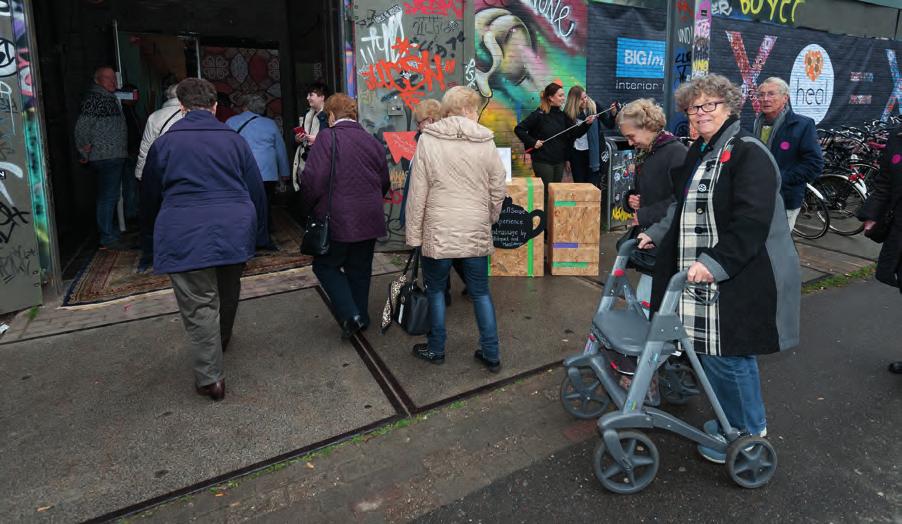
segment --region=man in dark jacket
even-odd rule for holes
[[[772,77],[765,80],[758,88],[759,97],[762,102],[762,110],[754,124],[754,134],[765,143],[775,159],[781,171],[782,183],[781,191],[790,228],[792,229],[799,213],[804,196],[806,183],[812,182],[822,173],[824,162],[813,119],[794,113],[789,104],[789,86],[780,78]]]
[[[215,118],[217,100],[215,88],[206,80],[189,78],[178,84],[177,95],[185,116],[154,142],[148,154],[143,180],[144,197],[147,205],[141,208],[144,225],[154,231],[154,270],[170,275],[184,325],[188,335],[198,393],[220,401],[225,395],[222,355],[228,345],[237,309],[240,290],[240,277],[245,263],[254,256],[258,224],[266,225],[266,204],[261,176],[250,148],[238,134]]]

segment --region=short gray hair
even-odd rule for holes
[[[266,103],[265,99],[261,96],[256,94],[247,95],[244,99],[244,104],[245,110],[252,112],[259,115],[263,115],[266,110]]]
[[[741,107],[742,95],[740,89],[726,77],[716,74],[710,74],[702,77],[695,78],[679,86],[674,95],[676,105],[681,111],[685,111],[695,100],[704,95],[723,99],[731,115],[738,116]]]
[[[758,89],[765,84],[770,84],[775,85],[778,89],[779,93],[784,96],[789,95],[789,85],[782,79],[778,77],[769,77],[760,84]]]
[[[166,98],[168,99],[172,99],[177,97],[177,93],[178,83],[170,85],[166,90],[165,93]]]

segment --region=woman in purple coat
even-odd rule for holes
[[[343,94],[334,94],[326,100],[324,108],[331,128],[321,131],[309,153],[302,176],[302,194],[311,216],[324,217],[330,209],[329,192],[333,141],[336,145],[335,166],[331,203],[330,236],[330,250],[328,254],[314,257],[313,270],[330,299],[341,326],[343,338],[351,338],[356,332],[367,329],[370,321],[367,309],[371,275],[371,268],[376,239],[385,235],[384,195],[390,188],[390,182],[385,147],[357,123],[357,106],[355,100]]]

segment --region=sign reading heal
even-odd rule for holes
[[[821,122],[827,114],[833,99],[834,73],[832,63],[828,53],[824,48],[816,44],[810,44],[802,49],[794,62],[790,79],[790,98],[792,107],[795,112],[813,119],[816,124]]]

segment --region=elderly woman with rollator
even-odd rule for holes
[[[767,149],[759,140],[741,130],[738,115],[741,105],[741,90],[722,75],[707,75],[681,85],[675,94],[677,106],[684,111],[700,136],[689,151],[683,166],[673,172],[674,201],[664,218],[639,236],[639,247],[658,246],[653,288],[652,309],[659,307],[671,275],[687,269],[690,284],[709,284],[706,290],[685,291],[678,306],[680,315],[713,389],[731,425],[745,434],[765,436],[767,425],[756,356],[789,349],[799,344],[800,272],[798,256],[791,239],[782,197],[780,171]],[[709,461],[724,463],[725,454],[700,446],[698,451]],[[723,439],[725,430],[713,419],[704,425],[706,432]]]
[[[423,271],[428,299],[431,324],[427,343],[416,344],[413,348],[414,356],[434,364],[444,363],[446,338],[444,296],[452,264],[456,259],[461,263],[474,309],[480,336],[474,358],[492,372],[499,372],[501,367],[496,319],[488,282],[488,257],[493,251],[491,227],[499,218],[505,193],[505,171],[494,144],[492,131],[477,123],[480,98],[478,93],[468,87],[455,86],[443,96],[442,107],[444,118],[424,128],[414,158],[406,214],[406,236],[408,245],[421,249]]]

